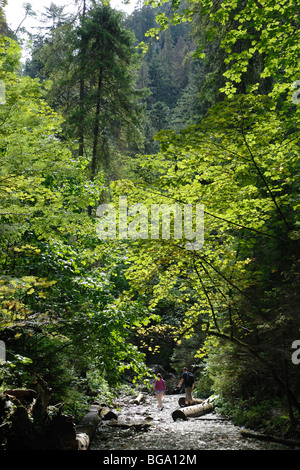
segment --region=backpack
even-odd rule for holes
[[[194,376],[191,372],[186,372],[187,375],[186,380],[187,386],[192,386],[194,382],[195,381]]]

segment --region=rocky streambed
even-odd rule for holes
[[[289,450],[289,448],[279,443],[265,442],[256,439],[242,437],[243,428],[236,426],[227,418],[219,415],[214,411],[202,416],[185,420],[180,419],[173,421],[171,413],[179,407],[178,403],[179,395],[166,395],[163,400],[164,409],[158,410],[156,396],[146,394],[143,402],[139,404],[134,403],[132,397],[120,398],[114,410],[115,418],[101,421],[96,431],[89,450],[116,451],[125,451],[134,450],[138,451],[149,450],[183,450],[187,451],[195,450]]]

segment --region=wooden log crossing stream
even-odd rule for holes
[[[179,395],[166,395],[163,399],[163,410],[158,410],[156,397],[146,393],[139,404],[130,397],[120,397],[115,404],[115,408],[109,410],[110,414],[100,420],[88,450],[115,451],[178,450],[190,451],[209,450],[288,450],[292,448],[277,442],[270,442],[247,436],[248,431],[233,424],[227,417],[221,416],[216,412],[213,406],[208,407],[202,415],[197,414],[193,418],[190,412],[185,417],[181,412],[188,408],[181,408],[179,404]],[[176,409],[178,414],[173,414]]]

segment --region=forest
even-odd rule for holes
[[[64,403],[64,410],[78,421],[95,397],[107,400],[124,390],[131,394],[138,386],[153,390],[153,364],[180,377],[183,365],[193,371],[196,379],[195,394],[199,397],[218,396],[218,407],[237,423],[279,435],[299,438],[300,384],[299,238],[300,100],[300,4],[294,0],[147,0],[130,14],[121,13],[104,0],[74,0],[74,14],[53,3],[42,13],[41,26],[35,34],[26,32],[26,22],[15,32],[8,27],[4,8],[10,0],[0,0],[0,338],[4,356],[0,362],[0,389],[32,389],[38,376],[51,387],[51,404]],[[162,237],[163,214],[157,232],[147,216],[163,205],[175,210],[169,213],[169,236]],[[176,232],[175,208],[193,213],[190,229]],[[190,242],[196,238],[199,206],[203,217],[204,235],[201,247]],[[129,226],[122,229],[120,200],[127,201]],[[23,61],[24,33],[29,40],[30,54]],[[107,212],[114,208],[115,228],[112,232]],[[23,17],[35,14],[27,3]],[[106,222],[105,235],[99,236],[99,227]],[[5,428],[0,426],[0,443]]]

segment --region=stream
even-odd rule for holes
[[[288,447],[276,443],[264,442],[251,438],[245,438],[241,436],[241,427],[236,426],[228,419],[219,415],[215,411],[197,418],[190,418],[185,421],[180,419],[174,422],[171,415],[174,410],[179,408],[178,401],[179,395],[166,395],[163,399],[163,410],[158,410],[156,397],[146,394],[144,402],[139,405],[133,404],[133,399],[128,397],[120,398],[116,404],[118,419],[113,419],[106,421],[102,421],[97,429],[89,450],[113,451],[146,451],[150,450],[157,451],[173,450],[196,451],[207,450],[211,451],[223,450],[289,450]]]

